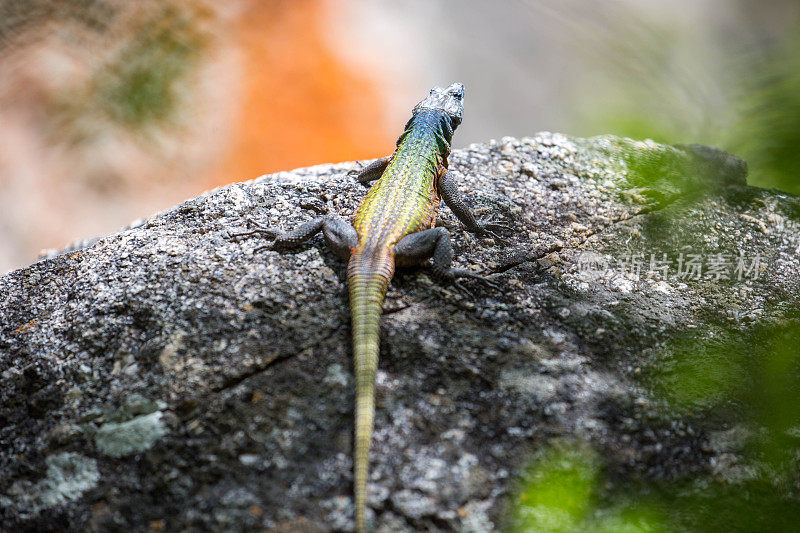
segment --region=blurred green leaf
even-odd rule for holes
[[[601,505],[598,500],[602,478],[598,455],[588,445],[557,441],[538,455],[531,463],[526,470],[516,496],[511,531],[519,533],[536,532],[550,533],[587,532],[607,533],[618,532],[630,533],[667,531],[661,514],[645,503],[638,503],[622,498],[609,508]]]
[[[571,444],[561,443],[545,450],[527,469],[517,497],[513,531],[518,532],[539,531],[566,532],[577,531],[578,526],[582,523],[594,503],[593,498],[598,472],[594,455],[588,447],[581,447]]]
[[[800,29],[781,42],[769,49],[765,57],[754,55],[754,63],[742,69],[742,76],[745,86],[738,103],[738,120],[726,137],[726,146],[748,160],[752,170],[750,183],[757,186],[777,188],[800,195],[800,93]]]
[[[96,97],[100,106],[112,120],[130,126],[138,126],[149,121],[168,119],[177,109],[177,104],[180,100],[177,84],[192,66],[192,61],[203,46],[204,39],[196,27],[197,23],[188,13],[167,4],[164,9],[146,23],[140,32],[125,45],[114,60],[99,70],[95,77]]]

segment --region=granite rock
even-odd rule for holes
[[[618,484],[630,479],[678,480],[700,475],[741,476],[745,463],[729,426],[661,407],[663,400],[639,375],[669,359],[664,348],[677,333],[745,330],[769,321],[794,320],[788,313],[800,304],[800,199],[781,192],[747,187],[745,163],[732,156],[699,146],[668,146],[606,136],[584,139],[543,132],[532,138],[506,138],[453,151],[449,162],[478,218],[494,217],[507,225],[507,245],[469,235],[445,207],[439,222],[452,230],[457,265],[490,275],[501,290],[466,281],[474,297],[438,283],[424,267],[398,271],[390,289],[383,320],[370,486],[370,514],[383,531],[457,530],[482,532],[505,525],[514,484],[528,457],[555,439],[578,439],[602,453],[604,471]],[[351,216],[367,190],[345,174],[352,162],[283,172],[215,189],[111,235],[62,250],[0,279],[0,520],[6,530],[330,531],[351,530],[353,387],[345,265],[326,249],[320,237],[288,253],[259,249],[261,238],[232,239],[229,234],[248,230],[249,220],[286,229],[325,212]],[[700,256],[705,272],[688,271],[690,255]]]

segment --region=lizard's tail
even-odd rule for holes
[[[356,385],[355,410],[354,481],[356,532],[362,533],[366,532],[366,494],[370,449],[375,409],[374,390],[379,351],[379,335],[382,306],[393,269],[391,264],[379,269],[360,268],[356,261],[351,260],[349,271],[349,288],[352,319],[352,331]]]

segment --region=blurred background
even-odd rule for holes
[[[533,135],[542,129],[584,136],[609,133],[668,142],[701,142],[720,146],[749,159],[752,184],[800,193],[800,127],[800,4],[795,0],[606,0],[539,0],[499,2],[427,0],[392,1],[386,0],[233,0],[224,2],[169,0],[1,0],[0,15],[0,274],[33,262],[42,249],[61,247],[74,240],[106,234],[216,186],[305,165],[375,157],[389,153],[413,105],[434,85],[462,81],[467,87],[465,120],[455,139],[456,147],[500,137]]]

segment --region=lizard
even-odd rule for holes
[[[379,351],[380,316],[388,287],[396,266],[413,266],[432,258],[432,269],[435,276],[449,283],[459,284],[459,278],[473,278],[492,284],[487,278],[469,270],[451,268],[453,252],[448,229],[435,226],[437,208],[442,198],[469,232],[482,236],[491,236],[501,243],[505,241],[494,231],[506,227],[493,221],[478,222],[458,190],[455,175],[447,168],[453,132],[461,123],[463,114],[464,84],[454,83],[446,88],[436,86],[415,106],[393,153],[349,173],[365,186],[375,181],[356,211],[352,225],[338,215],[320,216],[286,232],[256,224],[256,229],[235,236],[262,234],[274,239],[271,245],[258,247],[276,249],[297,246],[321,231],[334,254],[346,261],[352,324],[352,336],[356,389],[355,396],[354,485],[355,528],[358,533],[366,532],[366,495],[369,459],[375,412],[375,380]]]

